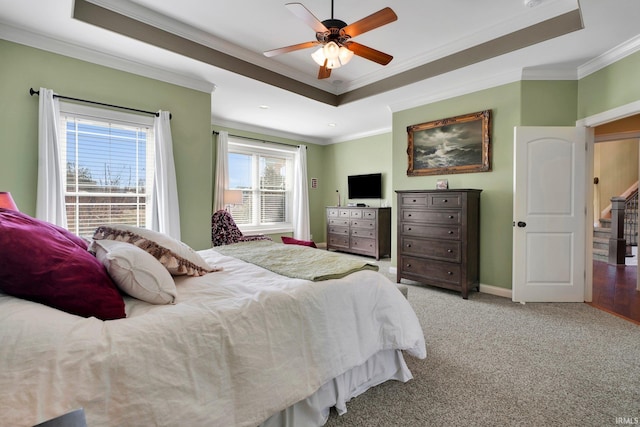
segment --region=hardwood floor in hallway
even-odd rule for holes
[[[627,319],[637,324],[640,324],[640,291],[637,290],[637,266],[623,265],[609,265],[608,263],[600,261],[593,261],[593,301],[589,304],[595,307]]]

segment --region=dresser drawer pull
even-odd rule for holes
[[[443,202],[443,203],[447,203],[448,201],[448,199],[444,199]]]
[[[452,219],[455,217],[453,215],[448,215],[450,216],[447,218]]]
[[[411,214],[406,215],[409,217],[410,217],[413,215]]]
[[[453,234],[454,233],[451,229],[450,231],[449,229],[448,234]]]
[[[411,231],[412,231],[412,228],[410,227],[406,230]]]
[[[415,203],[418,201],[415,199],[413,199],[412,202]]]
[[[406,268],[410,268],[411,266],[410,262],[409,264],[408,262],[406,265]]]
[[[407,249],[408,248],[411,248],[413,246],[410,244],[406,244]]]
[[[449,253],[452,253],[454,251],[451,249],[447,249],[448,254]]]
[[[449,271],[446,273],[449,275],[453,275],[453,272]]]

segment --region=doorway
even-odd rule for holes
[[[591,255],[592,271],[592,299],[590,304],[598,308],[636,323],[640,324],[640,279],[637,273],[637,265],[611,265],[604,261],[594,260]],[[597,159],[597,153],[594,157],[593,152],[606,152],[605,146],[600,144],[620,144],[615,148],[621,152],[632,152],[637,154],[626,156],[628,162],[634,162],[626,167],[627,178],[620,178],[625,169],[621,167],[612,172],[607,172],[605,166],[601,169],[596,165],[590,179],[598,178],[607,180],[607,173],[619,176],[612,176],[609,181],[617,179],[628,182],[630,174],[635,173],[635,181],[640,169],[640,155],[638,154],[640,142],[640,114],[636,113],[623,118],[615,119],[594,127],[594,146],[591,151],[592,157]],[[599,199],[598,185],[594,184],[593,198],[595,223],[599,220],[599,209],[608,202]],[[617,157],[622,157],[619,152]],[[603,197],[608,198],[608,194]]]

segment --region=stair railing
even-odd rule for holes
[[[611,264],[625,264],[626,242],[624,235],[624,227],[625,207],[626,199],[623,197],[611,197],[611,232],[609,240],[608,263]]]
[[[626,256],[632,256],[632,246],[637,246],[638,242],[638,191],[636,191],[626,198],[624,212],[624,237],[626,241]]]

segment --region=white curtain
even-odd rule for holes
[[[294,160],[293,214],[293,226],[294,230],[293,237],[302,240],[311,240],[310,227],[309,210],[308,191],[306,146],[299,145]]]
[[[170,112],[160,110],[154,120],[155,158],[155,167],[154,186],[152,206],[152,229],[166,234],[180,241],[180,226],[179,205],[172,142],[170,123]]]
[[[228,189],[228,132],[224,131],[219,131],[217,139],[216,164],[216,171],[214,187],[213,208],[213,212],[225,209],[224,198],[224,193],[225,189]]]
[[[62,166],[61,161],[58,132],[60,112],[59,103],[52,90],[40,87],[39,95],[38,160],[38,176],[36,210],[36,217],[63,227],[67,227],[67,222],[64,193],[64,175],[66,171]]]

